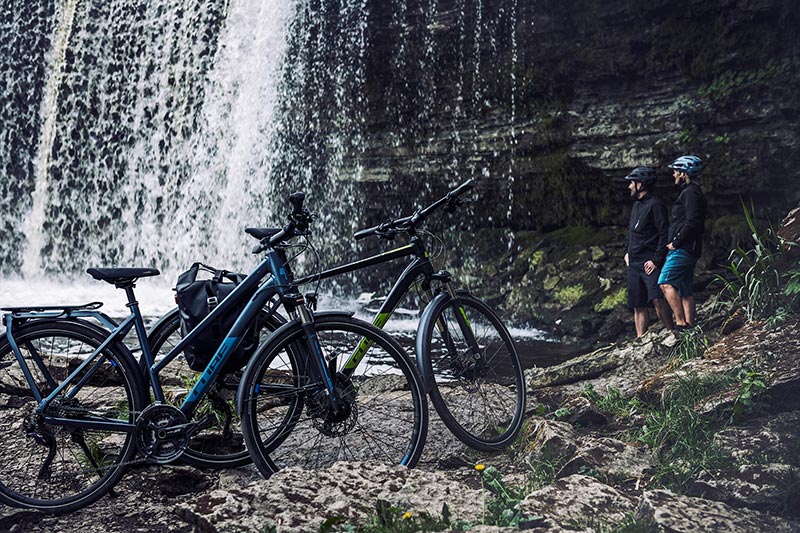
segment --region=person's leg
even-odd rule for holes
[[[677,290],[673,285],[666,283],[660,285],[662,292],[674,315],[675,323],[675,327],[685,327],[688,325],[685,317],[682,300]]]
[[[637,337],[641,337],[646,331],[649,323],[648,308],[646,307],[635,307],[633,312],[634,314],[634,321]]]
[[[668,330],[674,329],[674,325],[671,308],[663,298],[657,298],[653,300],[653,304],[655,308],[656,314],[659,319]]]
[[[689,295],[681,298],[681,304],[687,324],[690,326],[694,326],[695,322],[696,308],[695,301],[693,295]]]

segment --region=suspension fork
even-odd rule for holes
[[[468,318],[464,307],[461,303],[460,296],[453,285],[451,275],[446,271],[440,271],[433,275],[432,279],[440,281],[444,290],[448,295],[450,299],[449,305],[453,307],[453,309],[456,321],[469,348],[470,355],[477,363],[481,358],[481,351]],[[440,318],[436,322],[436,326],[440,333],[447,347],[448,351],[452,356],[458,354],[455,344],[444,320]]]
[[[298,293],[283,296],[286,307],[290,313],[299,317],[303,334],[306,351],[309,355],[313,380],[318,380],[322,382],[334,413],[338,413],[339,408],[333,380],[319,342],[312,313],[306,306],[302,295]]]

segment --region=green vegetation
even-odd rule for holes
[[[721,453],[713,444],[713,435],[745,414],[758,412],[760,395],[766,388],[766,376],[758,363],[746,361],[729,372],[716,375],[689,375],[681,378],[664,390],[657,400],[646,401],[637,397],[627,398],[617,389],[608,389],[605,394],[600,394],[588,385],[584,390],[584,395],[600,411],[628,425],[623,438],[642,443],[659,454],[655,472],[650,482],[651,486],[668,488],[685,494],[688,483],[702,470],[728,467],[733,461]],[[716,398],[722,393],[731,390],[738,391],[732,401],[725,401],[714,407]]]
[[[559,303],[566,306],[572,306],[578,303],[585,294],[585,290],[583,286],[579,284],[573,284],[575,285],[570,285],[557,290],[554,294],[554,299]]]
[[[355,526],[343,524],[344,519],[340,517],[329,518],[320,526],[319,533],[326,533],[332,531],[340,531],[364,533],[400,533],[422,531],[451,531],[456,532],[465,531],[469,524],[461,521],[453,521],[448,506],[444,503],[440,516],[435,516],[428,513],[413,513],[392,505],[387,501],[379,499],[376,504],[376,510],[363,525]]]
[[[701,96],[705,96],[714,100],[721,100],[745,88],[754,86],[767,81],[779,75],[796,73],[800,68],[800,57],[795,56],[770,60],[763,68],[751,70],[735,71],[726,71],[708,84],[701,86],[698,92]]]
[[[791,247],[798,247],[797,243],[786,242],[779,238],[772,226],[762,232],[757,229],[753,214],[754,210],[743,203],[743,208],[746,221],[751,232],[752,246],[749,250],[738,245],[731,253],[726,276],[717,275],[716,280],[722,284],[721,297],[731,303],[734,309],[740,307],[744,309],[748,320],[770,319],[773,324],[778,325],[790,315],[800,311],[800,265],[786,256],[786,251]]]
[[[624,286],[607,295],[599,302],[594,306],[594,310],[600,313],[614,309],[616,306],[624,304],[627,298],[627,290]]]
[[[709,341],[703,331],[702,327],[698,325],[682,332],[678,338],[677,342],[671,351],[669,360],[667,364],[667,368],[676,368],[688,360],[700,357],[709,346]]]

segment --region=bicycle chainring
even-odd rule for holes
[[[189,436],[185,426],[188,421],[184,413],[174,406],[163,404],[151,404],[145,408],[137,419],[135,432],[137,449],[147,461],[158,464],[164,464],[172,462],[180,456],[189,444]]]

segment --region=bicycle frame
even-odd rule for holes
[[[189,419],[197,404],[215,380],[230,355],[237,347],[246,330],[267,302],[276,294],[282,298],[296,291],[283,251],[270,248],[264,260],[195,328],[158,363],[154,361],[140,309],[133,293],[133,287],[125,287],[130,314],[119,324],[104,314],[87,307],[65,307],[58,311],[12,311],[3,315],[7,326],[6,336],[38,404],[37,410],[49,424],[127,432],[134,432],[135,424],[92,419],[78,420],[47,416],[43,414],[48,405],[58,396],[73,397],[104,360],[103,351],[115,342],[123,339],[134,327],[140,344],[146,373],[150,380],[156,400],[163,403],[165,399],[158,377],[159,372],[182,352],[184,348],[219,317],[236,305],[251,290],[271,274],[250,299],[180,407]],[[59,385],[44,398],[13,336],[14,320],[47,319],[94,318],[110,331],[97,349],[88,357]],[[313,366],[317,373],[321,373],[331,394],[335,391],[313,331],[312,321],[300,299],[287,298],[284,302],[292,314],[297,308],[306,329],[312,334],[306,336],[312,352],[319,360]],[[73,383],[77,376],[91,365],[95,365],[79,382]],[[55,384],[48,372],[42,371],[51,386]],[[42,362],[33,358],[40,370],[45,370]]]
[[[392,287],[373,320],[372,324],[382,330],[402,299],[421,275],[424,279],[422,288],[428,300],[433,296],[430,290],[430,281],[437,279],[444,282],[452,297],[457,297],[450,284],[450,275],[445,272],[435,273],[427,251],[421,238],[412,233],[411,242],[407,245],[360,260],[326,270],[296,281],[297,285],[325,279],[413,255],[414,259],[408,264]],[[341,369],[345,375],[351,376],[371,346],[370,342],[363,338]],[[472,345],[477,345],[462,310],[457,319]],[[446,342],[451,343],[443,325],[439,323],[439,328],[445,336]]]

